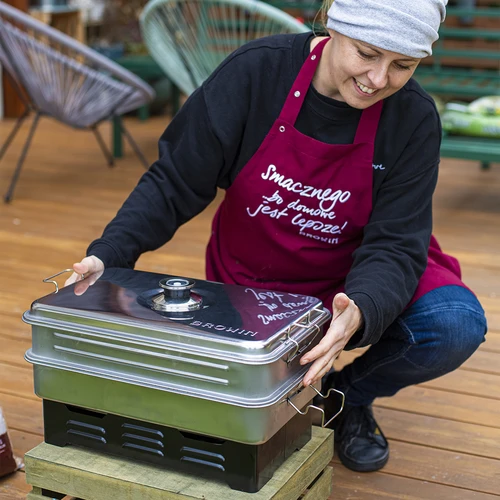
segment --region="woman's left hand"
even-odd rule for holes
[[[332,368],[334,361],[340,354],[351,337],[363,324],[363,320],[361,312],[354,302],[344,293],[339,293],[334,297],[332,310],[333,316],[330,326],[323,339],[312,350],[308,352],[301,358],[300,363],[304,365],[313,361],[314,362],[304,377],[303,384],[305,386],[313,384],[320,379]]]

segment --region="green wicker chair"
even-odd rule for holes
[[[229,54],[248,41],[269,35],[283,33],[298,33],[308,31],[308,27],[281,10],[258,0],[152,0],[145,7],[140,18],[142,35],[150,53],[167,75],[181,91],[188,95],[196,89]]]

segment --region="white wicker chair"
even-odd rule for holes
[[[281,10],[258,0],[152,0],[145,7],[140,18],[142,35],[150,53],[171,80],[187,95],[191,94],[229,54],[249,40],[279,33],[298,33],[308,31],[308,27]]]
[[[155,95],[153,89],[139,78],[112,61],[66,35],[34,19],[28,15],[0,1],[0,62],[11,79],[26,107],[25,113],[20,117],[0,150],[1,159],[27,116],[34,111],[35,116],[5,197],[6,203],[11,200],[27,152],[40,117],[48,116],[75,128],[92,130],[109,164],[113,166],[113,156],[106,147],[97,127],[101,122],[134,110],[151,101]],[[121,125],[122,131],[146,169],[149,164],[128,131]]]

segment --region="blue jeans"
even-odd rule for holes
[[[370,405],[375,398],[392,396],[402,388],[427,381],[439,377],[456,369],[470,357],[485,339],[487,327],[484,311],[475,296],[467,289],[457,286],[444,286],[431,291],[419,299],[391,324],[381,337],[380,341],[370,347],[367,352],[335,374],[335,385],[346,393],[346,404],[355,405]]]

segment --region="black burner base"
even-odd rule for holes
[[[43,400],[45,442],[58,446],[72,445],[95,450],[105,453],[155,464],[171,469],[226,482],[232,489],[252,493],[259,491],[270,479],[279,466],[297,450],[303,447],[311,438],[312,424],[311,415],[296,415],[269,440],[261,445],[251,445],[200,435],[125,417],[103,413],[47,400]]]

